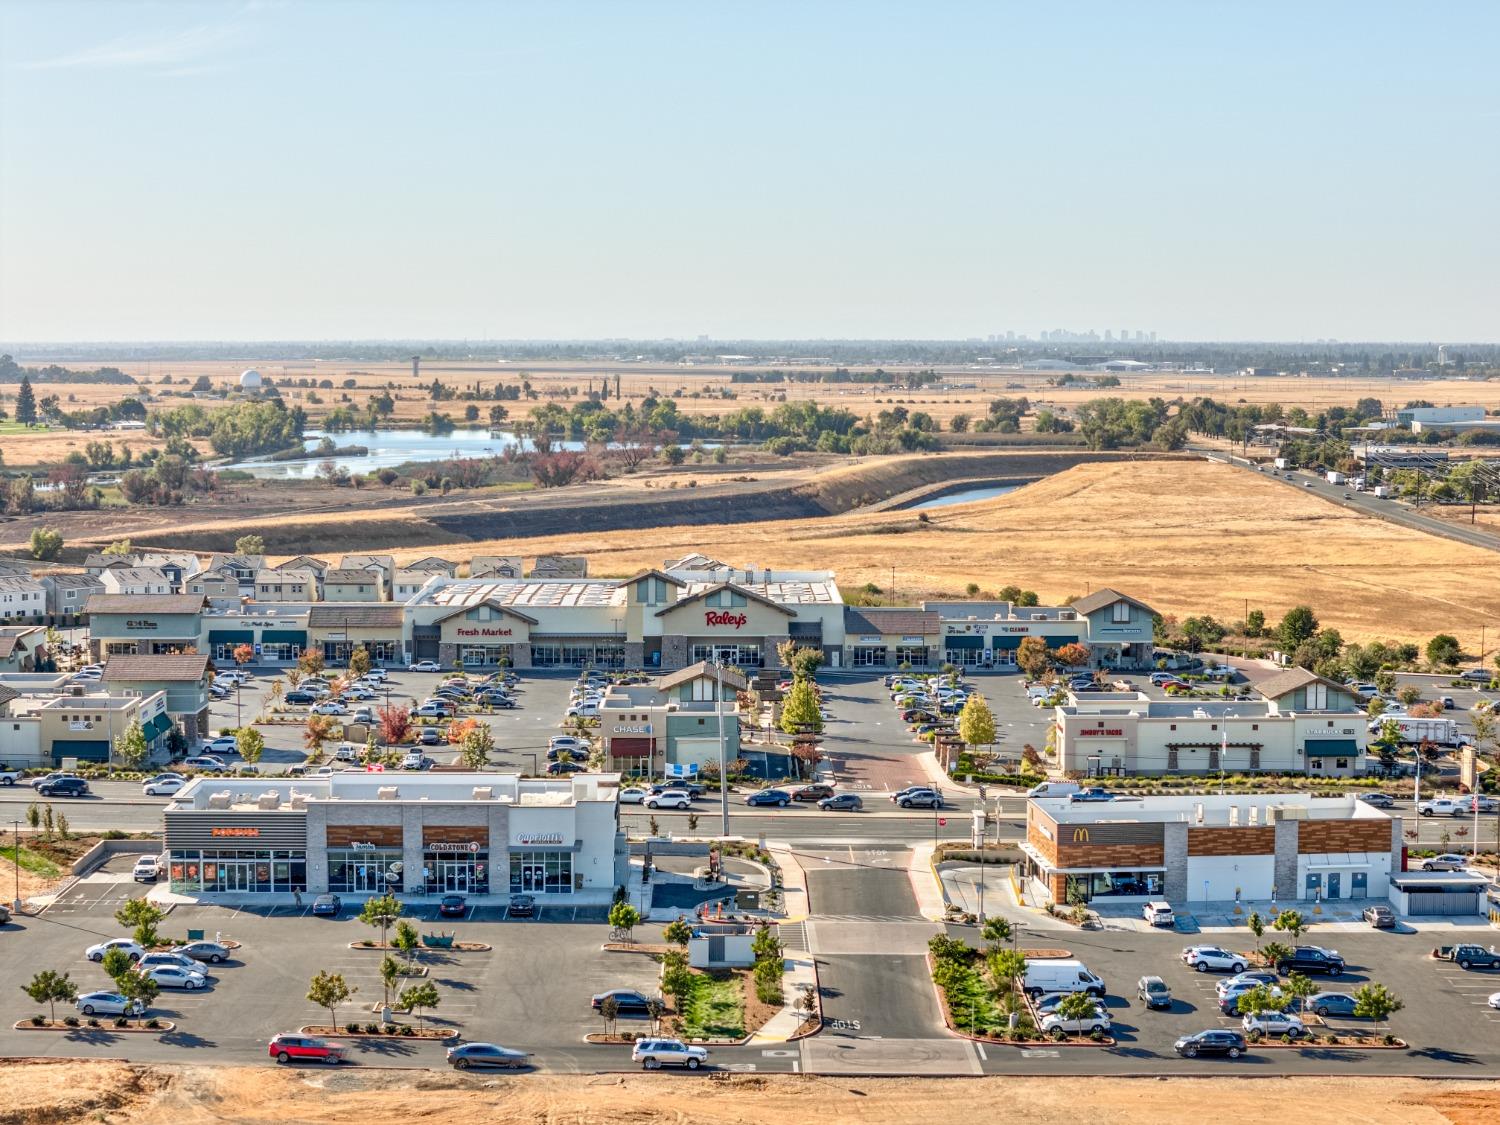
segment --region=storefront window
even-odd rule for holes
[[[306,890],[306,853],[299,851],[244,850],[210,850],[173,851],[169,857],[169,878],[173,891],[218,893],[283,892]]]
[[[428,848],[424,853],[423,880],[427,894],[461,893],[488,894],[490,885],[488,850],[471,851]]]
[[[403,851],[399,848],[329,848],[328,853],[329,885],[331,891],[345,891],[381,893],[402,891],[403,882]]]
[[[978,648],[961,648],[955,649],[951,648],[946,650],[945,654],[947,662],[959,666],[976,666],[982,663],[985,650]]]
[[[1104,872],[1068,876],[1070,885],[1082,887],[1089,900],[1097,898],[1159,896],[1163,893],[1164,870],[1147,870],[1143,871]]]
[[[853,663],[855,667],[885,666],[887,662],[887,649],[882,646],[856,646],[853,651]]]
[[[511,851],[510,856],[510,893],[545,894],[569,894],[573,893],[572,853],[564,851]]]
[[[691,650],[693,663],[719,661],[729,666],[744,668],[760,668],[763,664],[763,653],[759,646],[753,645],[725,644],[694,644]]]
[[[560,663],[561,657],[560,649],[556,646],[546,645],[531,645],[531,663],[533,667],[555,667]]]
[[[927,667],[929,658],[929,650],[924,646],[898,646],[895,651],[896,664],[908,664],[914,667]]]

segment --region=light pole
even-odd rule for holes
[[[985,886],[984,872],[982,867],[979,878],[975,882],[978,899],[978,908],[977,923],[979,927],[983,928],[985,920],[984,900]]]
[[[719,753],[719,782],[721,802],[721,835],[726,838],[729,834],[729,809],[727,799],[727,767],[722,705],[723,685],[722,673],[724,664],[717,654],[714,662],[716,686],[714,699]]]
[[[14,850],[15,884],[13,906],[14,911],[19,914],[22,907],[19,890],[20,850],[19,818],[13,821],[14,827],[15,852]]]

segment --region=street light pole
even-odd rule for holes
[[[14,853],[15,881],[13,908],[16,913],[20,913],[22,905],[19,889],[20,849],[19,818],[14,822],[14,831],[15,849]]]
[[[722,674],[723,668],[722,660],[716,657],[714,662],[716,683],[715,706],[719,755],[719,775],[721,806],[721,835],[727,838],[729,834],[729,811],[727,799],[727,767],[722,704],[723,686]]]

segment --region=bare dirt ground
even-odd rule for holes
[[[1230,1078],[1144,1080],[1103,1078],[829,1079],[788,1076],[691,1077],[684,1075],[469,1077],[446,1073],[368,1070],[278,1070],[261,1067],[147,1066],[105,1061],[25,1060],[0,1068],[0,1125],[27,1125],[88,1119],[115,1125],[167,1121],[182,1125],[233,1122],[443,1121],[445,1125],[498,1122],[535,1122],[604,1125],[670,1122],[676,1125],[802,1125],[811,1120],[884,1125],[993,1116],[995,1105],[1004,1104],[1006,1121],[1036,1123],[1095,1118],[1123,1125],[1245,1117],[1296,1120],[1301,1125],[1346,1125],[1350,1120],[1387,1125],[1482,1125],[1500,1115],[1500,1093],[1493,1084],[1396,1079]]]

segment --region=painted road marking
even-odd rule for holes
[[[765,1049],[761,1052],[764,1057],[785,1057],[794,1058],[800,1056],[800,1051],[796,1050],[772,1049]]]
[[[852,1020],[830,1019],[826,1025],[836,1030],[850,1030],[857,1031],[861,1030],[860,1020]]]
[[[975,1048],[981,1059],[987,1061],[987,1053],[985,1052],[983,1044],[976,1042],[975,1044]]]
[[[757,1065],[752,1063],[728,1064],[724,1069],[734,1072],[753,1072],[757,1070]]]
[[[1056,1050],[1022,1050],[1020,1053],[1022,1058],[1056,1058],[1060,1057],[1060,1051]]]

